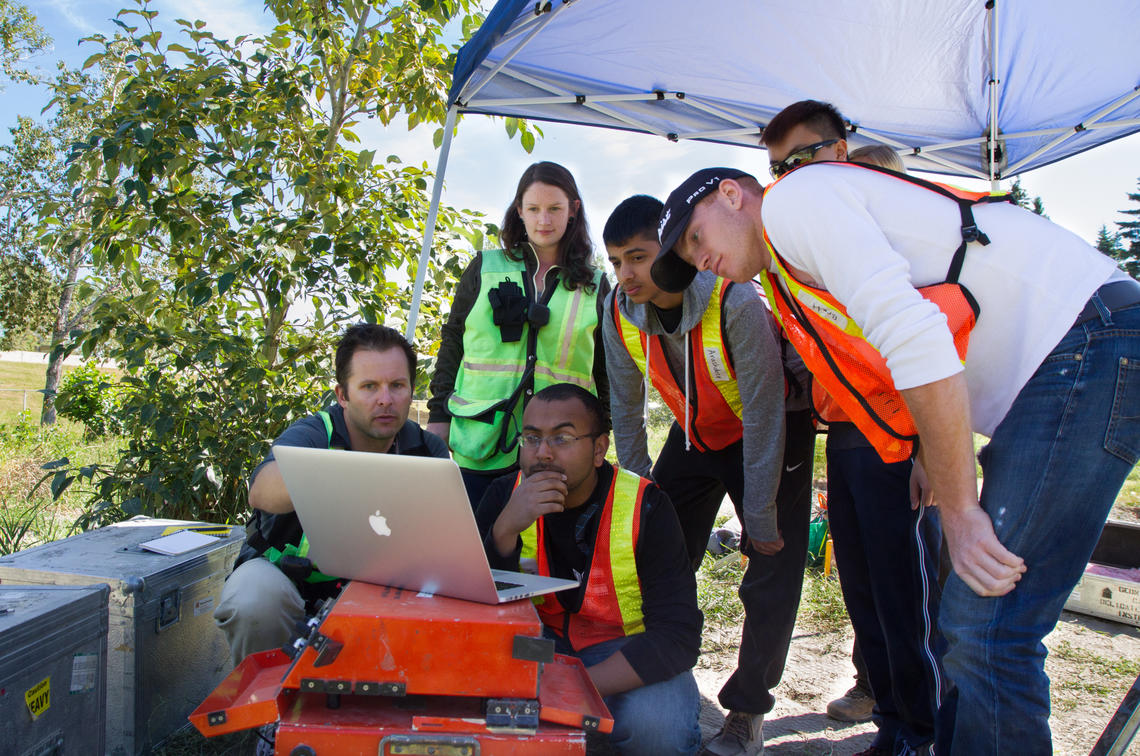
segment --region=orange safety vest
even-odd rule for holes
[[[620,312],[617,294],[613,298],[613,317],[616,329],[637,367],[646,374],[648,353],[648,377],[683,429],[687,428],[693,444],[701,451],[720,450],[740,440],[743,434],[742,417],[743,409],[734,369],[726,345],[722,325],[723,300],[732,282],[725,279],[719,279],[698,326],[692,328],[688,334],[690,353],[692,357],[691,377],[695,390],[690,392],[687,415],[685,392],[673,370],[665,356],[662,336],[643,333]]]
[[[867,341],[858,325],[848,317],[845,307],[825,290],[799,282],[789,271],[765,232],[764,237],[777,272],[763,271],[760,279],[779,323],[823,392],[832,400],[824,403],[825,419],[853,421],[886,463],[903,461],[914,455],[918,438],[915,422],[894,384],[883,356]],[[968,243],[989,244],[989,239],[974,223],[972,208],[977,203],[1008,200],[1007,196],[962,190],[877,167],[845,163],[828,163],[858,170],[874,170],[923,187],[957,202],[962,220],[962,241],[953,256],[944,282],[916,289],[944,312],[959,358],[964,364],[968,348],[969,338],[980,311],[975,298],[958,281]]]
[[[575,651],[608,640],[644,632],[642,597],[635,556],[639,532],[643,496],[649,480],[615,466],[613,478],[600,518],[583,598],[578,612],[568,612],[558,599],[558,594],[550,594],[534,599],[543,623],[561,637],[567,637]],[[523,543],[521,557],[536,559],[538,575],[551,575],[545,540],[544,518],[540,517],[521,536]],[[516,488],[522,480],[521,470],[516,477]]]
[[[813,382],[811,398],[812,407],[818,417],[825,423],[851,422],[850,420],[831,396],[822,387],[818,382]]]

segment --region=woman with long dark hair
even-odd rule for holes
[[[472,506],[477,506],[485,488],[494,478],[517,468],[517,445],[523,408],[534,392],[554,383],[575,382],[599,396],[608,411],[608,387],[600,329],[602,304],[611,286],[592,260],[592,245],[578,187],[569,171],[557,163],[541,162],[530,165],[520,178],[514,198],[505,213],[499,236],[503,249],[479,252],[460,278],[447,323],[443,326],[435,373],[431,381],[428,429],[447,440],[463,475]]]

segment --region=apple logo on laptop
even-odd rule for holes
[[[373,531],[380,536],[387,536],[391,535],[391,530],[388,526],[385,518],[380,514],[380,510],[376,510],[374,515],[369,516],[369,523]]]

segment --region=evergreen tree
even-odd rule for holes
[[[1113,256],[1122,249],[1120,243],[1120,234],[1109,232],[1106,225],[1102,224],[1098,231],[1094,244],[1098,250],[1107,255]]]
[[[1118,266],[1134,278],[1140,278],[1140,262],[1138,258],[1136,246],[1134,242],[1131,250],[1126,249],[1122,243],[1122,235],[1108,230],[1106,225],[1102,225],[1099,230],[1094,244],[1098,250],[1117,261]]]
[[[1044,217],[1048,217],[1045,212],[1043,202],[1040,196],[1030,197],[1028,193],[1021,184],[1019,176],[1014,181],[1009,191],[1010,198],[1013,203]]]
[[[1121,229],[1118,235],[1121,247],[1126,239],[1130,244],[1130,253],[1134,255],[1140,255],[1140,208],[1133,208],[1118,211],[1122,214],[1130,216],[1135,220],[1117,221],[1116,225]],[[1128,200],[1140,204],[1140,191],[1127,193]],[[1140,190],[1140,180],[1138,180],[1138,190]]]

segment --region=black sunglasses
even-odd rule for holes
[[[815,143],[802,148],[790,154],[781,161],[770,163],[770,173],[774,179],[778,179],[783,175],[799,166],[812,161],[819,150],[837,143],[840,139],[836,138]]]

